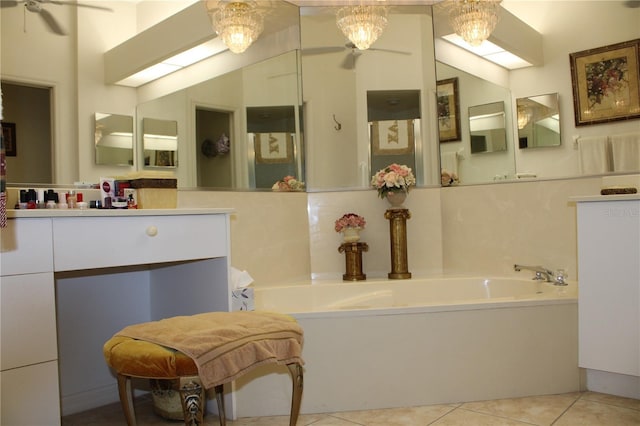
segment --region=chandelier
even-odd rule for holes
[[[474,47],[479,46],[482,42],[488,38],[495,28],[499,19],[499,6],[502,0],[452,0],[450,5],[449,20],[456,34],[463,38],[467,43]]]
[[[209,12],[213,27],[224,43],[232,53],[242,53],[256,40],[263,30],[263,18],[257,9],[256,1],[233,1],[227,3],[221,4],[217,10]]]
[[[336,14],[336,21],[337,25],[346,37],[360,50],[366,50],[373,44],[382,33],[386,26],[388,21],[387,16],[388,11],[387,7],[383,6],[357,5],[359,6],[346,6],[339,9]]]
[[[531,118],[531,114],[529,110],[529,109],[522,105],[517,107],[517,121],[518,129],[521,130],[528,124]]]

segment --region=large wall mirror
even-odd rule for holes
[[[172,168],[178,166],[178,123],[174,120],[164,120],[149,118],[142,118],[142,138],[144,165],[145,168],[151,167]]]
[[[353,48],[336,25],[335,7],[301,7],[302,72],[305,132],[307,147],[307,188],[313,192],[337,189],[369,189],[372,173],[392,162],[405,163],[413,168],[420,185],[434,185],[440,182],[435,125],[435,79],[432,18],[430,8],[425,6],[390,6],[387,27],[370,49],[362,51]],[[398,145],[388,139],[400,136]]]
[[[518,137],[519,145],[519,149],[560,146],[561,142],[560,121],[559,103],[558,100],[559,97],[557,93],[542,95],[516,99]]]
[[[133,165],[134,140],[133,129],[133,117],[125,115],[102,113],[95,113],[94,119],[95,145],[95,163],[99,165],[128,166]]]
[[[151,101],[137,105],[137,117],[149,117],[177,123],[179,130],[177,143],[180,154],[180,167],[184,166],[185,171],[179,180],[179,187],[200,187],[216,189],[270,189],[272,184],[288,174],[302,176],[302,135],[300,121],[299,64],[297,51],[291,51],[233,71]],[[293,145],[289,153],[290,166],[286,171],[265,167],[270,171],[267,176],[261,162],[256,162],[254,133],[264,131],[275,132],[285,131],[292,134]]]
[[[470,139],[470,150],[472,154],[507,151],[506,117],[505,116],[504,102],[501,101],[488,104],[472,106],[468,110]]]
[[[460,115],[460,139],[440,143],[440,154],[442,167],[446,173],[456,173],[459,184],[471,184],[492,182],[506,179],[515,174],[515,159],[514,154],[511,110],[511,91],[505,87],[436,60],[436,70],[439,81],[457,79],[458,85],[458,94],[457,98]]]

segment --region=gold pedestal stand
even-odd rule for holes
[[[362,252],[368,251],[368,247],[367,243],[361,242],[352,242],[350,243],[344,243],[339,246],[338,251],[345,254],[346,272],[343,276],[343,281],[352,281],[365,280],[367,275],[362,272]]]
[[[391,271],[388,275],[389,279],[406,279],[411,278],[411,274],[408,270],[408,256],[407,243],[406,220],[412,217],[408,209],[388,209],[385,213],[384,217],[390,221],[390,236],[391,258]]]

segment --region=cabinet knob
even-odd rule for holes
[[[151,237],[152,237],[156,236],[158,232],[158,228],[155,226],[148,226],[146,230],[146,234]]]

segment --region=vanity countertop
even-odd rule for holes
[[[25,210],[7,209],[7,218],[30,218],[53,217],[116,217],[139,216],[164,216],[187,215],[226,214],[232,213],[236,210],[232,208],[190,208],[180,209],[33,209]]]
[[[569,197],[570,201],[577,202],[596,202],[617,201],[640,200],[640,194],[636,193],[637,194],[629,194],[607,195],[599,195],[577,196],[573,196]]]

